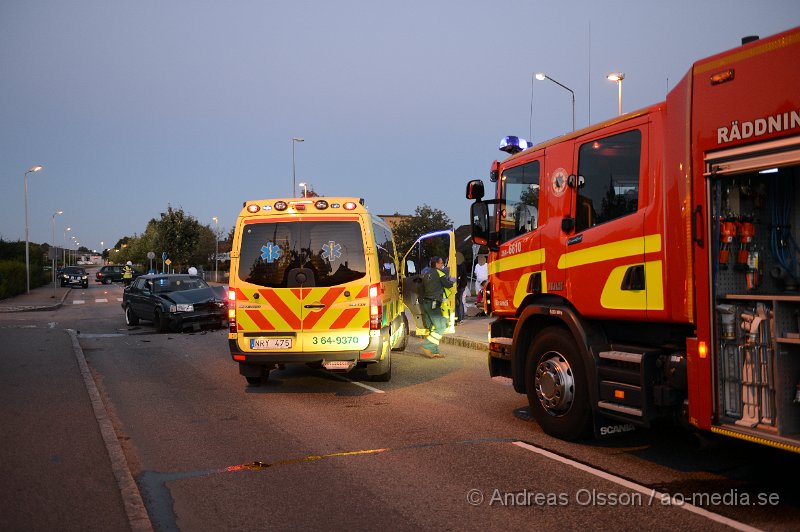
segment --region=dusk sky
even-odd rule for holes
[[[617,86],[605,78],[612,71],[624,71],[623,111],[632,111],[663,100],[695,60],[738,46],[743,35],[767,36],[800,25],[800,0],[549,1],[495,0],[316,1],[52,0],[0,0],[0,239],[24,240],[23,175],[34,164],[44,165],[44,171],[28,176],[30,241],[51,242],[51,217],[56,210],[56,245],[63,245],[66,226],[87,248],[111,247],[120,237],[143,233],[147,223],[171,206],[182,209],[207,225],[218,215],[220,230],[229,231],[245,200],[290,196],[292,192],[292,137],[304,137],[295,147],[297,183],[305,181],[321,196],[361,196],[375,214],[412,214],[422,203],[444,211],[456,226],[467,223],[469,203],[463,196],[467,179],[487,179],[491,161],[505,157],[496,147],[504,135],[519,135],[540,142],[571,130],[570,93],[548,81],[532,83],[532,73],[541,71],[575,91],[577,128],[617,115]]]

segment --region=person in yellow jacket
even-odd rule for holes
[[[443,306],[450,307],[446,299],[450,289],[454,286],[456,280],[443,273],[443,258],[434,255],[430,262],[430,267],[424,269],[422,273],[422,283],[423,295],[421,303],[422,309],[429,327],[429,333],[424,340],[422,346],[423,353],[429,358],[442,358],[445,356],[439,352],[440,341],[447,327],[447,320],[444,313],[450,311]]]
[[[133,273],[132,262],[129,260],[123,268],[123,274],[122,276],[123,282],[126,287],[130,285],[133,277]]]

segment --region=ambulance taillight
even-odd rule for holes
[[[228,290],[228,298],[229,306],[228,310],[229,332],[234,333],[238,332],[237,328],[236,317],[235,302],[236,304],[236,294],[235,290]]]
[[[370,323],[370,330],[380,330],[382,323],[382,293],[380,284],[374,284],[369,287]]]

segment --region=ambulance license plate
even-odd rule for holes
[[[250,338],[250,348],[253,350],[263,350],[286,349],[291,349],[293,343],[292,338]]]

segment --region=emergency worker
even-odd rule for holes
[[[133,273],[132,262],[129,260],[123,268],[123,275],[122,275],[124,286],[128,287],[131,283],[133,277]]]
[[[435,256],[431,258],[430,265],[422,271],[422,285],[423,290],[422,307],[423,313],[429,326],[429,334],[424,340],[422,346],[423,353],[429,358],[442,358],[445,356],[439,352],[440,341],[447,327],[447,321],[443,314],[442,304],[456,281],[442,271],[443,261],[442,257]]]

